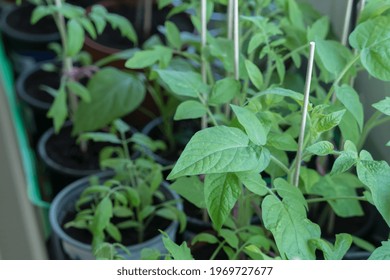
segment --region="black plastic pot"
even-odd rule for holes
[[[67,122],[57,136],[52,128],[46,131],[39,140],[38,145],[38,154],[43,163],[46,176],[51,186],[53,198],[66,186],[78,179],[101,172],[99,164],[99,155],[101,150],[106,146],[113,146],[109,143],[93,142],[88,142],[88,148],[86,152],[82,152],[80,146],[76,143],[76,139],[71,136],[72,124]],[[133,154],[134,159],[139,154]],[[132,131],[136,131],[134,128]]]
[[[31,15],[34,8],[33,4],[25,4],[20,6],[12,5],[5,7],[0,18],[0,27],[3,34],[3,38],[7,53],[13,63],[15,72],[18,73],[40,61],[51,59],[55,58],[55,53],[47,48],[48,44],[54,42],[58,42],[60,37],[53,19],[49,16],[44,18],[35,24],[33,26],[30,22]]]
[[[23,106],[23,114],[31,144],[34,148],[42,134],[49,129],[52,125],[51,119],[47,118],[47,113],[54,99],[50,94],[41,89],[41,86],[51,87],[55,89],[59,87],[60,81],[60,74],[57,72],[47,72],[42,69],[42,62],[29,69],[26,70],[21,73],[16,82],[16,92]]]
[[[173,134],[175,138],[176,143],[176,147],[170,147],[170,151],[168,152],[163,151],[153,152],[145,148],[145,153],[152,157],[159,163],[165,166],[173,165],[176,162],[185,146],[191,138],[193,134],[197,132],[198,127],[197,123],[189,121],[175,121],[173,124]],[[161,140],[167,143],[167,139],[163,130],[163,120],[161,117],[153,120],[146,125],[142,130],[142,132],[150,137],[155,140]]]
[[[61,255],[71,259],[93,259],[91,245],[80,241],[67,234],[62,227],[64,220],[68,213],[74,211],[75,202],[81,193],[89,184],[89,178],[85,177],[72,183],[61,191],[56,197],[52,203],[50,210],[49,217],[51,226],[52,226],[54,238],[60,241],[60,248],[56,249],[62,249],[65,254]],[[128,256],[123,253],[125,258],[134,259],[140,259],[141,250],[145,248],[152,248],[159,249],[162,253],[167,252],[163,245],[161,235],[158,235],[142,243],[126,247],[131,252],[131,256]],[[176,200],[176,207],[180,210],[182,209],[182,205],[177,194],[168,188],[168,183],[164,182],[160,187],[160,189],[166,196],[170,200]],[[175,240],[175,235],[178,228],[178,222],[173,220],[164,231],[169,235],[172,240]],[[114,172],[105,172],[97,174],[101,182],[108,179],[112,178]]]

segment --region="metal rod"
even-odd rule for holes
[[[239,69],[239,55],[240,51],[239,42],[240,38],[239,33],[239,17],[238,0],[233,0],[234,5],[233,9],[234,19],[234,69],[235,79],[238,80],[239,80],[239,74],[240,76]]]

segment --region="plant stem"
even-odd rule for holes
[[[333,94],[334,94],[335,87],[338,86],[338,85],[345,75],[350,69],[360,58],[360,54],[356,54],[350,62],[346,65],[332,85],[329,91],[327,96],[324,101],[324,104],[327,104],[330,100],[331,99]]]
[[[221,242],[210,258],[210,260],[214,260],[219,252],[223,247],[225,245],[226,241],[225,240]]]
[[[310,51],[307,71],[304,96],[304,101],[302,113],[302,118],[299,138],[298,147],[296,158],[296,167],[294,177],[294,186],[298,187],[299,181],[300,171],[304,142],[305,135],[306,123],[308,112],[309,99],[311,82],[314,61],[315,47],[315,43],[311,41],[310,46]]]
[[[363,129],[362,133],[357,146],[358,150],[361,150],[369,134],[372,130],[373,129],[378,126],[389,121],[390,121],[390,116],[382,118],[382,113],[378,111],[376,111],[367,122]]]
[[[306,202],[309,203],[327,202],[331,200],[334,200],[349,199],[362,201],[366,201],[368,200],[364,197],[354,196],[338,196],[340,197],[336,197],[318,198],[306,199]]]
[[[271,155],[271,161],[272,161],[278,166],[288,175],[290,172],[289,168],[283,163],[278,159],[275,156]]]

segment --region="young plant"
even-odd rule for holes
[[[56,25],[61,36],[60,61],[62,69],[59,89],[45,89],[55,97],[47,116],[53,119],[55,131],[58,132],[69,117],[73,124],[73,133],[78,135],[82,132],[95,130],[104,127],[116,119],[134,110],[143,101],[145,90],[139,77],[109,67],[101,69],[93,65],[81,66],[77,65],[75,60],[79,57],[84,43],[84,39],[87,35],[94,39],[103,32],[108,23],[114,28],[118,28],[123,36],[136,43],[137,39],[136,34],[130,22],[122,16],[110,13],[102,5],[94,5],[88,14],[83,8],[69,4],[61,0],[41,1],[32,14],[31,22],[34,24],[44,17],[50,15],[54,18]],[[89,79],[87,85],[83,82],[85,78]]]
[[[169,220],[178,220],[182,221],[181,230],[185,225],[185,218],[180,210],[176,208],[177,202],[168,196],[160,187],[163,183],[162,170],[161,166],[142,154],[139,158],[132,158],[128,146],[132,144],[135,150],[141,153],[145,150],[143,146],[147,145],[150,150],[165,148],[162,142],[152,140],[143,134],[134,133],[129,137],[130,129],[124,122],[116,121],[110,133],[102,132],[85,133],[80,136],[79,141],[93,140],[112,143],[113,145],[102,150],[101,155],[101,167],[114,170],[113,178],[102,182],[95,179],[91,180],[91,185],[85,189],[76,202],[76,209],[77,213],[74,219],[66,224],[65,227],[74,227],[87,230],[92,234],[92,245],[95,252],[99,252],[105,244],[113,241],[120,244],[123,237],[120,230],[133,229],[135,232],[135,243],[142,243],[151,234],[150,227],[157,216]]]

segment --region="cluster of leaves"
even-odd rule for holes
[[[107,25],[119,29],[122,35],[137,44],[137,36],[131,23],[124,17],[107,11],[105,7],[95,4],[87,13],[84,8],[61,1],[56,1],[40,3],[34,10],[31,19],[32,25],[48,15],[53,17],[61,36],[61,46],[58,50],[62,67],[60,88],[56,89],[45,88],[55,98],[47,116],[53,119],[55,131],[59,131],[68,117],[74,122],[73,134],[79,134],[86,131],[93,131],[108,125],[113,121],[136,109],[143,101],[145,94],[145,90],[141,77],[112,68],[108,67],[100,69],[96,66],[74,66],[75,58],[79,57],[84,43],[85,37],[89,36],[93,40],[103,33]],[[86,85],[83,78],[89,78]],[[89,118],[92,114],[95,118]]]
[[[104,148],[101,152],[101,165],[103,169],[109,168],[115,170],[115,176],[111,179],[103,181],[96,178],[92,178],[89,186],[83,190],[76,203],[76,210],[77,214],[73,220],[67,223],[64,227],[73,227],[88,230],[92,236],[92,247],[97,257],[104,257],[110,252],[114,252],[113,248],[119,248],[124,256],[123,247],[121,230],[132,229],[137,233],[137,239],[141,244],[144,240],[145,233],[156,216],[171,220],[181,220],[181,229],[185,228],[185,215],[176,207],[177,201],[167,197],[161,188],[163,182],[162,167],[147,157],[143,156],[132,159],[127,145],[132,145],[135,151],[142,152],[146,148],[153,150],[165,148],[161,141],[154,141],[145,135],[135,132],[128,136],[131,132],[130,127],[118,119],[114,124],[111,132],[94,132],[82,134],[79,138],[80,142],[90,140],[97,142],[111,143],[114,145]],[[114,240],[113,244],[108,242]],[[115,253],[111,258],[115,258]]]
[[[379,111],[364,124],[363,107],[359,95],[349,84],[350,79],[356,76],[358,70],[364,69],[375,78],[386,81],[390,80],[390,71],[384,62],[387,58],[388,30],[386,26],[389,20],[387,10],[376,1],[371,1],[360,16],[358,25],[348,39],[353,51],[328,37],[329,21],[326,17],[303,17],[303,9],[294,1],[275,1],[285,16],[276,16],[275,20],[258,16],[241,16],[250,39],[241,43],[246,54],[241,53],[240,74],[241,83],[229,77],[214,82],[215,73],[211,71],[211,65],[221,65],[226,74],[233,73],[233,45],[228,39],[209,37],[209,43],[200,59],[207,58],[209,73],[206,83],[196,71],[181,72],[168,69],[155,71],[170,92],[183,99],[176,112],[175,119],[191,119],[207,116],[214,126],[197,132],[187,145],[169,176],[170,180],[177,179],[172,187],[188,200],[200,208],[206,208],[220,238],[206,234],[199,235],[195,240],[215,244],[231,258],[240,258],[244,252],[249,258],[315,259],[317,250],[322,251],[325,259],[341,259],[355,240],[348,234],[336,235],[334,245],[321,238],[321,228],[306,217],[310,204],[322,201],[328,203],[336,215],[343,217],[362,216],[363,211],[359,201],[367,201],[375,206],[390,227],[390,221],[388,205],[390,187],[389,166],[387,162],[374,160],[368,151],[361,149],[370,130],[389,120],[389,97],[373,105]],[[315,41],[317,46],[312,88],[312,95],[304,144],[303,160],[308,163],[315,157],[320,160],[335,157],[333,165],[302,168],[298,188],[293,186],[292,179],[296,166],[296,159],[292,155],[297,152],[303,95],[297,91],[285,89],[291,82],[306,55],[308,41]],[[262,228],[238,223],[249,215],[258,214]],[[229,105],[235,116],[227,119],[220,108],[238,98],[241,102],[236,105]],[[383,253],[388,247],[387,241],[371,255],[372,259],[386,257]],[[335,130],[341,131],[343,143],[334,143]],[[256,205],[250,212],[242,206],[244,200]],[[290,58],[294,67],[287,69],[286,62]],[[358,190],[364,188],[364,196],[357,196]],[[204,183],[198,180],[199,175],[205,176]],[[293,90],[300,83],[293,83]],[[264,181],[269,177],[270,184]],[[252,240],[251,235],[259,236]]]

